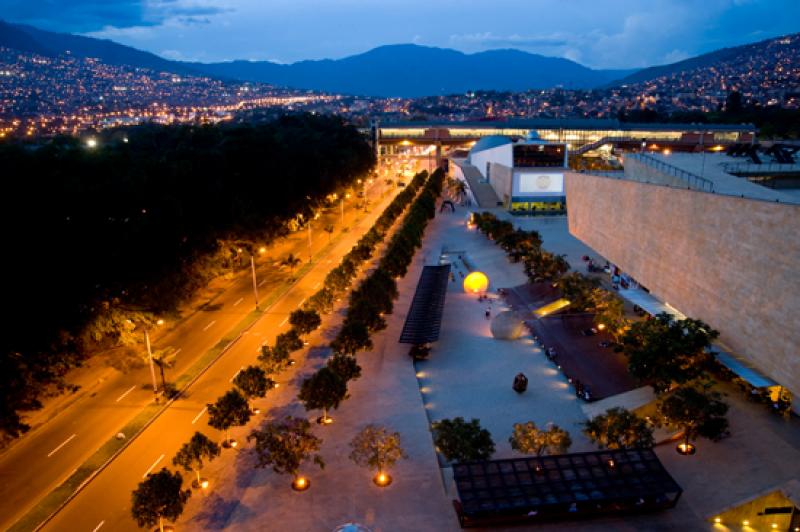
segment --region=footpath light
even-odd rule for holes
[[[696,453],[696,447],[692,444],[688,442],[682,442],[676,446],[676,451],[680,454],[685,456],[692,455]]]
[[[466,293],[474,294],[483,293],[488,289],[489,281],[488,277],[483,272],[475,271],[466,276],[463,282],[463,288]]]
[[[204,478],[202,478],[200,482],[200,486],[202,489],[206,489],[208,488],[210,484],[208,479]]]
[[[385,487],[392,483],[392,478],[389,474],[382,472],[378,472],[373,479],[373,482],[379,487]]]
[[[303,476],[298,476],[292,483],[292,489],[296,491],[301,492],[307,490],[310,486],[310,480]]]

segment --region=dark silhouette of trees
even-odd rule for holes
[[[231,442],[229,432],[230,427],[245,425],[250,419],[252,414],[247,400],[243,394],[238,390],[232,389],[218,399],[215,403],[207,405],[208,413],[208,424],[213,428],[224,431],[225,435],[225,444],[230,446]]]
[[[265,371],[261,367],[251,365],[241,370],[234,379],[233,383],[248,400],[265,397],[266,393],[274,387],[275,383],[272,379],[268,378]]]
[[[179,518],[183,511],[186,503],[191,495],[191,490],[182,490],[183,479],[179,472],[171,472],[163,467],[159,472],[150,475],[143,481],[139,485],[132,495],[132,503],[131,512],[134,519],[140,527],[151,527],[157,524],[162,532],[164,528],[162,523],[165,519],[173,522]]]
[[[495,451],[495,446],[489,431],[481,427],[478,419],[473,419],[468,423],[461,417],[433,422],[432,427],[435,445],[447,460],[461,462],[477,460],[489,460]]]
[[[201,482],[200,473],[205,460],[211,461],[220,454],[220,447],[201,432],[195,432],[190,441],[185,443],[172,460],[173,465],[181,467],[188,472],[196,472],[196,479],[195,483],[196,487],[200,487]]]
[[[319,315],[316,311],[312,310],[297,309],[290,314],[289,319],[290,325],[301,335],[308,334],[318,328],[321,323],[321,319]]]
[[[124,138],[117,131],[102,132],[98,148],[89,151],[78,139],[61,137],[34,143],[0,142],[0,163],[5,179],[0,222],[5,249],[13,251],[14,259],[3,262],[3,277],[15,281],[6,285],[5,299],[13,304],[0,345],[0,430],[13,437],[26,428],[16,413],[39,406],[38,395],[64,389],[63,375],[91,350],[116,344],[115,331],[96,327],[110,312],[137,309],[164,314],[174,310],[230,262],[229,242],[267,242],[286,233],[288,220],[367,174],[374,163],[374,153],[362,135],[337,117],[306,115],[288,116],[260,124],[231,124],[212,126],[143,126],[124,130]],[[52,278],[56,263],[59,277],[67,282],[41,283],[41,279]],[[42,301],[47,301],[47,312],[42,312]]]
[[[726,417],[728,405],[722,401],[722,395],[718,392],[711,390],[710,386],[697,384],[693,386],[682,386],[672,391],[658,402],[658,412],[668,420],[669,424],[675,425],[684,431],[684,443],[688,444],[699,436],[716,441],[728,434],[728,421]]]
[[[337,353],[327,360],[326,367],[338,375],[343,380],[346,382],[357,379],[361,376],[361,368],[358,364],[356,358],[353,356]]]
[[[599,415],[583,423],[582,431],[590,441],[594,443],[601,449],[619,449],[641,447],[650,447],[654,446],[653,429],[644,419],[621,407],[616,407],[607,410],[604,414]]]
[[[323,367],[315,373],[303,381],[298,397],[307,410],[321,409],[323,413],[320,421],[324,423],[329,422],[328,410],[337,408],[341,402],[347,396],[347,383],[341,376],[327,367]]]
[[[310,423],[305,419],[287,416],[284,420],[271,422],[259,430],[253,430],[248,437],[248,441],[255,440],[254,451],[257,457],[256,468],[272,467],[273,471],[280,474],[291,474],[296,480],[302,463],[310,459],[321,468],[324,468],[324,460],[317,454],[323,441],[310,432]]]

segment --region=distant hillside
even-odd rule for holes
[[[146,68],[161,72],[201,75],[203,74],[193,70],[185,64],[164,59],[154,54],[106,40],[46,31],[25,25],[8,23],[0,20],[0,47],[4,47],[47,56],[59,55],[68,51],[76,57],[88,57],[97,58],[108,64]]]
[[[74,56],[97,58],[108,64],[146,68],[162,72],[212,76],[231,79],[262,82],[281,86],[369,96],[403,96],[408,97],[457,93],[478,89],[515,91],[560,86],[571,89],[596,87],[631,74],[631,70],[594,70],[566,59],[548,57],[509,49],[466,54],[453,50],[407,44],[384,46],[356,55],[336,60],[303,61],[288,65],[266,62],[236,61],[210,64],[177,62],[106,40],[45,31],[29,26],[0,21],[0,46],[48,56],[62,54],[68,51]]]
[[[776,51],[788,45],[797,49],[800,45],[800,33],[799,33],[735,47],[725,48],[671,64],[645,68],[625,77],[613,82],[609,86],[631,85],[677,75],[681,73],[723,65],[728,65],[732,68],[738,67],[743,69],[742,75],[747,73],[743,70],[750,69],[754,59],[763,64],[777,61]]]
[[[631,72],[618,70],[593,70],[567,59],[547,57],[510,49],[489,51],[473,54],[466,54],[453,50],[406,44],[377,47],[367,52],[337,60],[302,61],[288,65],[284,65],[263,61],[258,62],[238,61],[208,64],[190,63],[189,67],[209,74],[242,80],[266,82],[278,85],[357,95],[416,97],[420,96],[459,93],[476,89],[520,91],[535,88],[562,86],[566,88],[593,88],[623,77]]]

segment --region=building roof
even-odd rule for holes
[[[450,271],[450,264],[433,266],[424,266],[407,316],[401,334],[399,343],[416,344],[424,344],[438,340]]]
[[[470,155],[500,146],[513,143],[509,137],[498,135],[490,135],[479,139],[472,147],[469,153]]]
[[[459,122],[437,121],[425,121],[381,122],[378,128],[463,128],[486,129],[566,129],[589,130],[655,131],[734,131],[753,132],[757,130],[756,126],[752,124],[708,124],[686,123],[643,123],[621,122],[616,119],[545,118],[533,118],[531,119],[516,119],[489,121],[467,121]]]
[[[453,473],[460,500],[460,512],[463,517],[478,519],[518,516],[528,521],[595,515],[606,513],[636,513],[648,509],[670,508],[683,491],[665,469],[652,449],[620,449],[558,455],[454,464]]]

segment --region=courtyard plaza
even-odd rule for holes
[[[363,376],[349,385],[350,397],[331,413],[335,423],[312,428],[324,440],[320,453],[327,463],[324,471],[306,463],[300,470],[311,479],[311,489],[300,494],[290,489],[290,478],[267,469],[256,470],[244,436],[258,423],[290,414],[314,420],[320,412],[306,412],[295,398],[302,379],[321,366],[329,353],[326,347],[342,320],[341,307],[324,321],[323,329],[311,336],[309,349],[295,354],[296,367],[278,377],[282,385],[257,402],[263,413],[254,424],[232,431],[242,443],[238,451],[227,451],[203,470],[213,485],[206,495],[195,494],[177,527],[188,530],[267,530],[330,531],[345,522],[359,522],[375,532],[454,531],[459,529],[451,502],[456,496],[449,468],[437,457],[429,428],[430,421],[459,416],[478,419],[492,434],[497,448],[494,458],[519,457],[507,443],[514,423],[532,420],[542,427],[551,421],[570,432],[573,442],[570,452],[593,449],[580,430],[586,404],[576,398],[565,378],[534,344],[529,333],[514,341],[493,339],[485,313],[488,304],[462,292],[460,271],[467,275],[463,261],[455,260],[454,282],[449,285],[439,342],[434,343],[430,358],[415,365],[407,354],[410,346],[397,343],[423,265],[439,263],[443,249],[463,252],[471,266],[490,277],[491,317],[507,308],[495,289],[525,283],[521,264],[512,264],[492,241],[465,226],[466,211],[459,206],[454,213],[437,213],[406,276],[398,282],[399,297],[383,331],[373,335],[374,349],[357,354]],[[760,405],[748,402],[735,387],[722,383],[730,408],[731,437],[717,443],[699,439],[697,455],[689,457],[676,454],[674,442],[655,447],[659,458],[685,492],[675,509],[655,514],[541,525],[536,529],[604,531],[677,530],[742,530],[741,525],[717,526],[706,520],[729,506],[800,476],[800,424],[796,418],[786,420],[770,414]],[[371,482],[373,472],[356,466],[348,459],[350,441],[357,430],[369,423],[383,424],[399,432],[408,457],[392,469],[393,484],[380,489]],[[495,214],[510,219],[521,228],[540,230],[547,251],[566,254],[572,266],[581,264],[581,256],[588,255],[601,265],[603,259],[568,234],[566,218],[516,218],[497,210]],[[515,374],[521,371],[530,379],[527,391],[519,395],[510,388]],[[495,528],[491,530],[521,530],[521,527]]]

